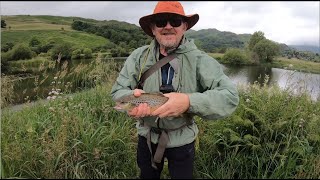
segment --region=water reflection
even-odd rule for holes
[[[280,87],[284,89],[290,89],[293,93],[298,93],[306,89],[314,100],[320,100],[320,74],[316,74],[306,73],[263,66],[230,66],[222,65],[224,71],[231,79],[235,84],[252,84],[256,81],[263,85],[266,76],[270,77],[269,78],[268,85],[272,84],[276,84]],[[16,81],[14,88],[14,104],[22,103],[26,101],[26,97],[30,100],[34,100],[38,98],[45,98],[48,96],[48,92],[52,90],[52,84],[55,74],[56,73],[52,72],[45,78],[43,74],[38,77],[38,81],[46,80],[41,83],[41,85],[37,84],[34,77],[30,78],[26,78],[20,81]],[[72,71],[71,67],[72,68],[76,68],[80,64],[84,65],[89,64],[93,60],[78,60],[68,62],[68,72]],[[114,60],[123,66],[126,58],[120,58],[118,59],[114,58]],[[72,76],[64,81],[60,83],[62,84],[72,80]],[[105,62],[109,61],[106,58],[104,61]]]
[[[252,84],[256,81],[263,85],[266,76],[270,77],[267,85],[275,84],[279,86],[280,88],[289,90],[295,93],[300,93],[306,91],[310,94],[313,100],[317,100],[320,96],[320,74],[305,73],[296,71],[274,68],[263,66],[230,66],[222,65],[224,71],[230,78],[234,83],[239,84]]]

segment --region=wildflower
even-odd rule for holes
[[[55,80],[59,77],[54,77],[54,81]]]
[[[247,103],[250,102],[250,99],[247,98],[246,101]]]

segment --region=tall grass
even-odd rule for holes
[[[137,137],[135,125],[135,121],[123,113],[118,112],[111,108],[114,104],[109,93],[118,71],[117,66],[112,64],[104,66],[96,66],[88,73],[88,77],[94,77],[98,83],[94,88],[70,95],[68,94],[58,95],[62,98],[51,99],[48,104],[25,108],[16,112],[4,108],[1,117],[2,123],[1,130],[1,178],[135,178],[140,174],[136,162],[136,153]],[[266,83],[262,85],[257,83],[244,87],[239,87],[240,95],[240,103],[235,113],[230,117],[216,121],[205,121],[197,117],[196,121],[199,126],[199,139],[197,143],[194,176],[200,178],[320,178],[320,129],[320,101],[313,102],[307,94],[296,95],[287,90],[282,90],[276,86],[267,87]],[[163,177],[168,177],[168,171],[165,170]]]
[[[36,74],[41,73],[46,69],[44,68],[49,68],[53,66],[55,62],[51,60],[50,61],[48,57],[38,57],[28,60],[23,60],[13,61],[9,61],[10,66],[10,70],[13,75],[15,72],[22,73],[31,73]]]
[[[242,179],[265,178],[320,178],[320,166],[318,166],[320,161],[320,130],[317,128],[320,124],[320,102],[313,102],[307,94],[294,95],[289,91],[282,91],[279,87],[275,86],[268,87],[265,85],[261,86],[257,83],[246,88],[240,87],[240,103],[235,113],[230,117],[220,121],[208,122],[198,121],[200,129],[200,139],[198,155],[196,158],[197,175],[203,178],[238,178]]]
[[[9,76],[5,76],[1,74],[1,105],[0,103],[1,107],[1,108],[5,107],[12,103],[13,99],[13,95],[12,93],[13,89],[13,85],[10,81],[10,79],[13,77]]]

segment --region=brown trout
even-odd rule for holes
[[[168,101],[169,98],[160,93],[142,93],[141,96],[137,97],[133,96],[135,95],[130,95],[120,98],[115,101],[116,102],[116,106],[113,108],[116,109],[117,111],[126,112],[127,112],[131,110],[135,107],[139,105],[139,104],[146,103],[150,106],[151,112],[152,112]]]

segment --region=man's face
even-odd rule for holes
[[[187,29],[187,24],[183,19],[181,16],[168,14],[162,14],[164,15],[159,15],[155,17],[151,26],[151,27],[153,34],[160,45],[162,47],[166,49],[171,49],[177,47],[184,33]]]

